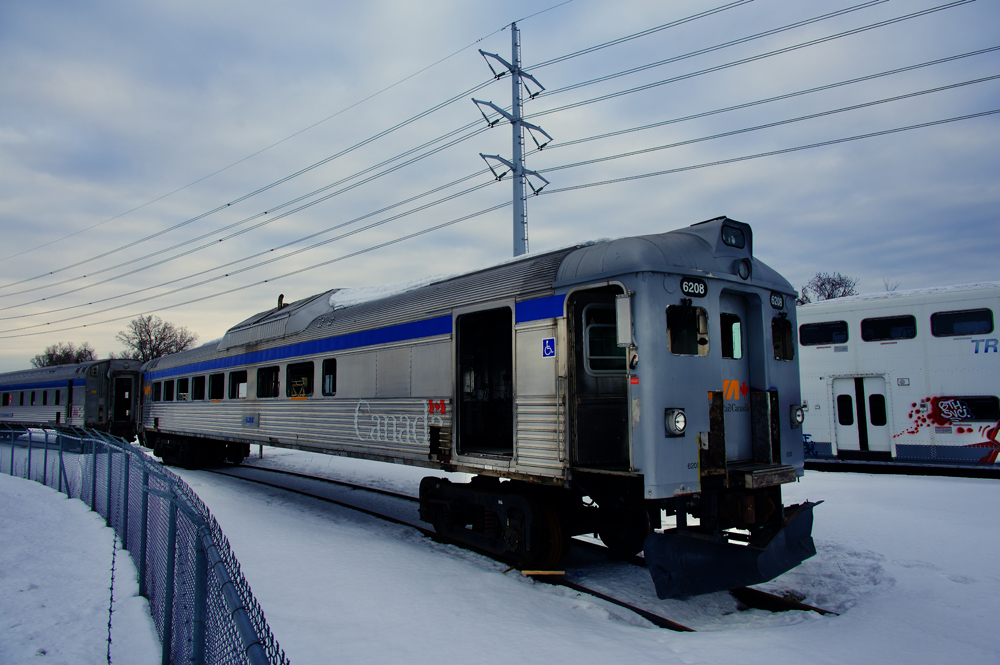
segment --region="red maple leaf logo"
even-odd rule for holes
[[[740,392],[744,398],[745,397],[746,397],[749,391],[748,385],[744,382],[740,384]]]

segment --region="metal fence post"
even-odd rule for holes
[[[174,587],[174,575],[176,552],[176,525],[177,512],[176,497],[170,499],[169,508],[169,518],[167,552],[167,563],[166,578],[164,590],[164,610],[162,644],[162,655],[161,659],[162,665],[170,665],[171,659],[172,630]]]
[[[97,439],[91,439],[92,451],[92,459],[91,472],[92,478],[91,487],[90,506],[92,510],[96,510],[96,476],[97,454]]]
[[[45,448],[43,456],[43,485],[47,485],[47,466],[48,446],[48,442],[49,434],[48,429],[44,429],[45,441]]]
[[[113,450],[109,444],[105,444],[105,448],[107,455],[107,489],[105,506],[106,504],[106,526],[112,526],[111,509],[111,503],[113,482],[112,465]]]
[[[27,456],[26,479],[31,480],[31,465],[32,443],[32,435],[29,430],[28,437]]]
[[[60,434],[58,435],[59,447],[59,464],[60,468],[59,487],[59,491],[62,492],[62,484],[65,479],[65,494],[70,498],[71,492],[65,467],[63,455],[64,441],[64,437]]]
[[[207,526],[202,526],[195,538],[194,599],[191,656],[190,661],[192,665],[205,665],[205,626],[207,611],[207,560],[201,536],[203,530],[207,531]]]
[[[122,511],[123,515],[122,524],[122,550],[128,550],[128,528],[130,469],[130,454],[125,450],[124,455],[123,484],[123,490]]]
[[[148,594],[146,586],[146,563],[147,541],[148,507],[149,475],[148,471],[144,466],[142,478],[142,511],[140,523],[140,552],[138,569],[139,585],[139,595],[148,598]]]
[[[10,459],[9,474],[13,477],[14,469],[14,440],[15,438],[13,430],[11,432],[11,450]]]

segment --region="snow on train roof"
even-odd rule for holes
[[[851,303],[858,302],[884,300],[925,296],[1000,288],[1000,281],[987,281],[975,283],[914,289],[898,291],[880,292],[850,296],[815,302],[798,306],[802,308],[807,308],[834,303],[847,305]]]

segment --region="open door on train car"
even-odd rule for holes
[[[616,287],[603,287],[574,292],[569,298],[568,313],[568,331],[572,356],[570,367],[570,401],[573,460],[576,467],[624,471],[629,469],[626,349],[617,345],[615,299],[623,291]]]
[[[513,345],[513,314],[509,306],[458,315],[456,323],[457,334],[458,400],[458,449],[460,454],[472,454],[496,456],[512,456],[514,444]]]

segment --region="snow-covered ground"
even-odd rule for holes
[[[842,613],[838,616],[741,610],[727,593],[713,594],[684,601],[660,601],[665,615],[700,630],[696,633],[676,633],[660,629],[622,609],[568,589],[536,583],[487,558],[423,538],[418,532],[323,502],[207,472],[177,470],[215,513],[275,634],[292,663],[391,662],[755,663],[781,665],[788,663],[1000,663],[994,619],[1000,609],[1000,576],[994,562],[1000,543],[1000,518],[992,508],[1000,503],[1000,482],[989,480],[812,473],[786,490],[786,501],[825,500],[815,511],[816,557],[762,588],[799,594],[809,603]],[[67,542],[68,524],[37,512],[34,504],[71,504],[44,487],[27,494],[26,482],[0,478],[5,515],[0,522],[2,574],[0,645],[15,635],[7,605],[9,571],[18,567],[10,543],[11,523],[32,523],[23,531],[41,533],[33,553],[52,551]],[[264,458],[248,462],[366,483],[415,495],[424,470],[264,447]],[[73,559],[91,560],[100,580],[78,574],[63,582],[80,590],[62,595],[74,603],[93,603],[107,618],[106,574],[110,564],[110,531],[78,501],[78,520],[106,533],[107,546],[75,550]],[[80,628],[101,647],[101,616],[94,629]],[[134,570],[119,569],[133,586],[120,597],[134,597]],[[646,589],[626,589],[626,595],[652,597],[652,582]],[[77,616],[100,614],[88,604]],[[156,662],[121,656],[115,662]],[[16,500],[5,489],[13,483],[18,487]],[[0,646],[0,662],[23,662],[7,657]],[[46,637],[57,631],[55,626],[39,634]]]
[[[0,664],[39,663],[73,665],[106,663],[112,557],[115,540],[113,530],[104,524],[104,520],[81,502],[35,482],[0,474]],[[160,662],[160,644],[149,613],[148,601],[138,595],[137,572],[127,552],[117,550],[115,560],[114,612],[112,616],[111,655],[112,663],[133,664]]]

